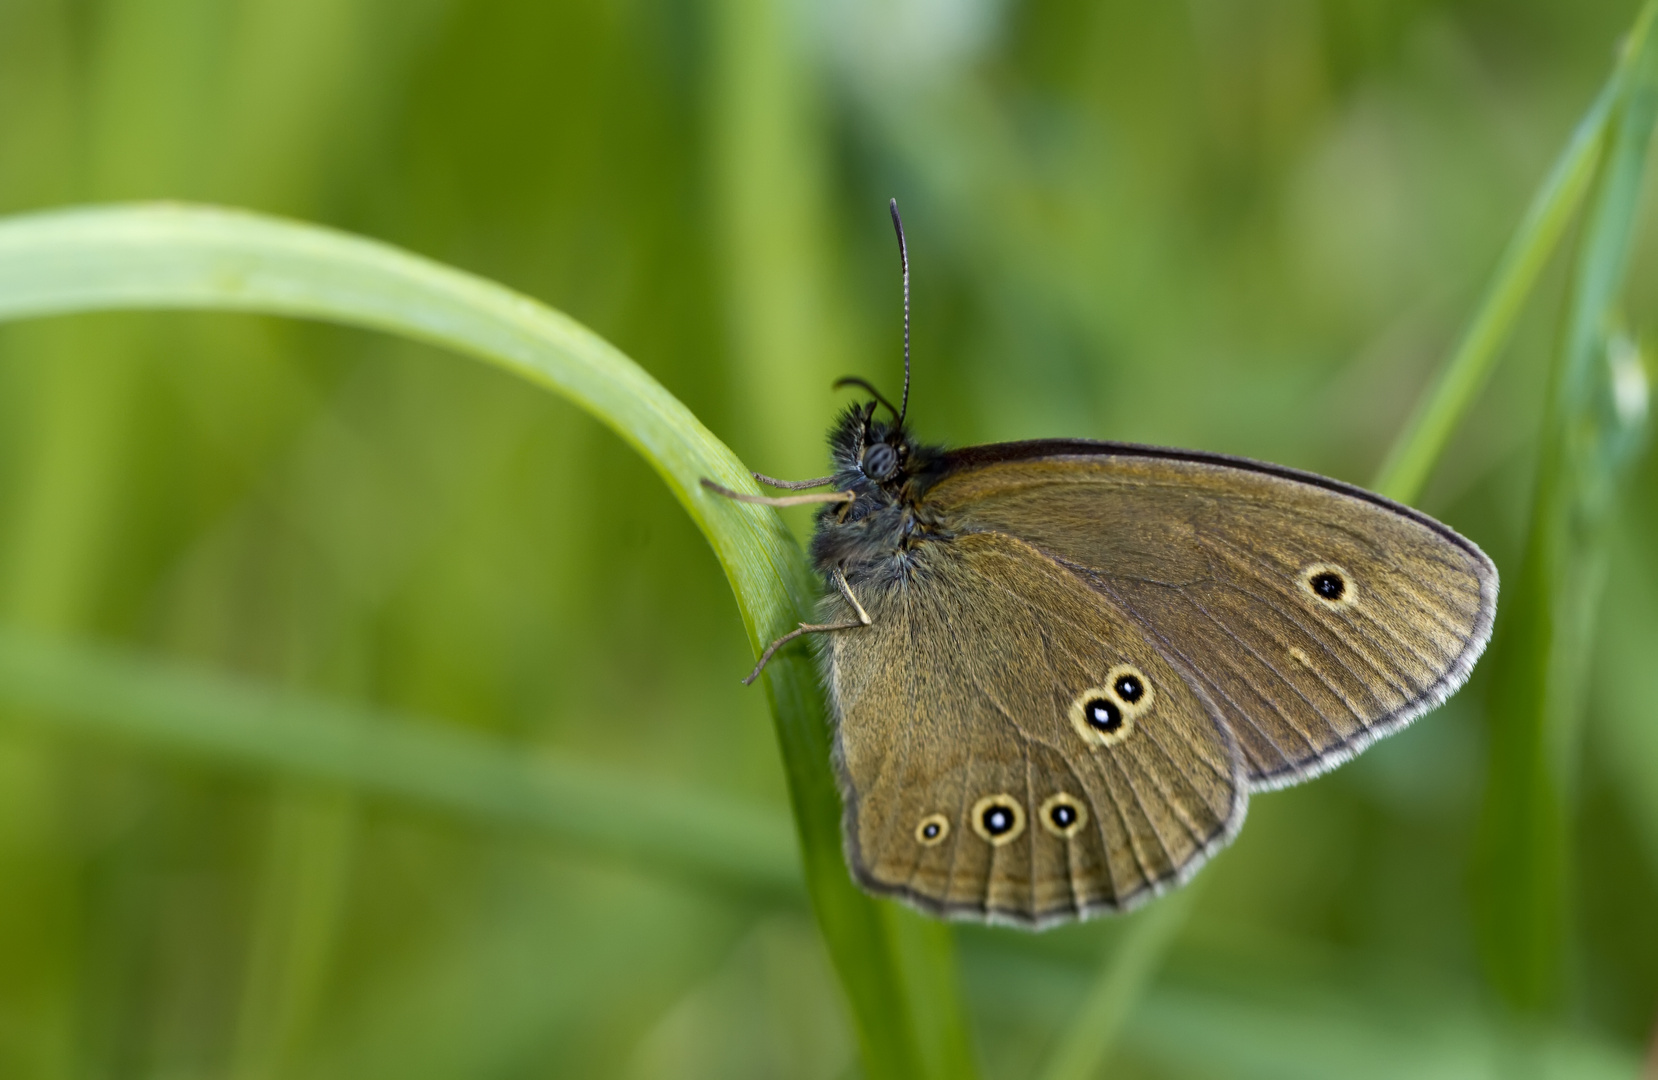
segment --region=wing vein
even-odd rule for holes
[[[1401,694],[1408,700],[1416,696],[1407,685],[1400,684],[1386,666],[1367,650],[1359,648],[1355,643],[1343,638],[1342,643],[1357,657],[1363,660],[1372,670],[1382,682],[1395,692]],[[1262,598],[1254,591],[1238,588],[1239,593],[1261,603]],[[1251,560],[1234,555],[1233,561],[1246,566],[1250,566]],[[1254,560],[1256,570],[1263,569],[1260,560]],[[1234,551],[1242,550],[1227,542],[1226,546]],[[1394,660],[1395,667],[1403,666]],[[1270,570],[1270,565],[1264,568]],[[1346,635],[1350,637],[1361,635]]]
[[[1153,635],[1170,653],[1181,660],[1188,678],[1201,681],[1210,687],[1235,710],[1240,719],[1255,731],[1279,756],[1287,764],[1294,761],[1270,734],[1259,726],[1249,714],[1214,680],[1203,674],[1202,669],[1193,663],[1187,654],[1175,646],[1165,634],[1153,623],[1140,614],[1137,609],[1101,582],[1101,588],[1111,591],[1113,598],[1147,633]],[[1223,714],[1222,721],[1229,719]]]

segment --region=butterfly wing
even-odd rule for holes
[[[857,590],[873,624],[820,638],[837,721],[836,758],[846,802],[846,849],[856,877],[874,891],[900,896],[934,913],[1037,925],[1127,907],[1188,875],[1234,834],[1243,817],[1247,787],[1239,749],[1199,690],[1162,657],[1143,629],[1069,570],[1019,538],[988,532],[918,547],[910,575],[896,582],[864,581]],[[844,598],[826,600],[828,621],[850,617]]]
[[[1354,487],[1308,474],[1237,459],[1118,444],[1045,441],[973,448],[952,454],[925,501],[962,531],[1018,536],[1065,567],[1144,631],[1161,655],[1211,704],[1244,753],[1252,787],[1288,785],[1331,767],[1441,702],[1464,682],[1490,635],[1499,583],[1495,567],[1477,546],[1427,516]]]

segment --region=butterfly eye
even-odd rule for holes
[[[950,829],[949,821],[941,814],[935,813],[922,819],[918,825],[915,833],[916,841],[925,846],[934,846],[941,842],[948,836]]]
[[[1001,846],[1015,840],[1025,829],[1025,812],[1023,806],[1005,792],[982,797],[973,807],[970,818],[974,830],[980,837],[993,846]]]
[[[1045,829],[1053,835],[1065,838],[1072,836],[1086,825],[1088,818],[1087,809],[1079,800],[1065,792],[1058,792],[1048,798],[1043,804],[1039,812],[1039,817]]]
[[[1349,606],[1355,602],[1356,596],[1349,576],[1341,567],[1325,564],[1316,564],[1303,572],[1302,580],[1305,588],[1317,599],[1331,606]]]
[[[862,470],[866,476],[879,482],[889,479],[898,471],[898,453],[889,443],[877,442],[865,449],[861,465]]]

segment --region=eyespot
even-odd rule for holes
[[[1306,568],[1301,575],[1302,586],[1311,596],[1321,603],[1334,607],[1349,606],[1356,603],[1357,595],[1351,576],[1341,567],[1329,564],[1319,563]]]
[[[1125,720],[1122,710],[1112,699],[1104,695],[1095,695],[1083,704],[1083,717],[1086,724],[1095,731],[1106,736],[1116,733],[1123,727]]]
[[[1022,805],[1005,792],[982,797],[975,803],[970,814],[970,821],[975,832],[984,840],[994,846],[1001,846],[1012,841],[1023,833],[1025,826],[1025,811]]]
[[[1039,819],[1046,830],[1057,837],[1070,838],[1087,824],[1088,816],[1086,805],[1070,794],[1058,791],[1044,802],[1039,811]]]
[[[889,480],[898,470],[898,454],[894,447],[885,442],[877,442],[870,445],[864,452],[861,464],[862,470],[866,476],[878,482]]]
[[[1087,688],[1075,698],[1069,710],[1070,719],[1075,730],[1091,745],[1109,746],[1120,742],[1130,734],[1137,719],[1151,709],[1156,698],[1153,685],[1140,669],[1133,664],[1123,663],[1115,666],[1107,672],[1103,685]]]
[[[1069,717],[1073,727],[1086,743],[1098,746],[1110,746],[1122,741],[1131,733],[1133,725],[1131,716],[1107,688],[1095,687],[1084,691],[1074,700],[1069,710]]]
[[[924,846],[934,846],[940,843],[950,834],[950,821],[942,814],[935,813],[922,818],[915,831],[916,841]]]
[[[1125,739],[1132,732],[1132,721],[1106,688],[1095,687],[1085,691],[1077,697],[1070,707],[1069,714],[1072,726],[1087,743],[1098,746],[1111,746]]]
[[[1128,719],[1137,718],[1150,710],[1155,700],[1155,693],[1151,682],[1139,668],[1132,664],[1123,663],[1115,666],[1108,672],[1105,682]]]

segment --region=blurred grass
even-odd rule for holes
[[[1486,546],[1506,573],[1505,622],[1532,524],[1559,307],[1579,313],[1583,273],[1538,258],[1553,238],[1588,259],[1585,235],[1558,232],[1572,197],[1606,201],[1584,173],[1584,118],[1635,3],[1111,5],[1050,1],[929,5],[607,4],[16,0],[0,6],[0,212],[97,199],[233,202],[384,238],[545,298],[620,346],[757,468],[810,471],[842,371],[890,383],[897,375],[897,306],[885,198],[904,204],[916,271],[916,420],[924,435],[962,442],[1062,434],[1128,438],[1255,455],[1353,478],[1372,474],[1416,402],[1451,384],[1464,419],[1440,448],[1419,502]],[[58,319],[0,331],[0,616],[35,640],[100,640],[378,714],[442,716],[518,756],[549,746],[647,788],[700,791],[783,814],[787,796],[760,700],[733,685],[751,653],[716,564],[651,475],[594,425],[517,381],[373,336],[252,318],[176,314]],[[373,797],[213,768],[175,768],[125,742],[51,733],[65,714],[8,705],[0,755],[0,1075],[841,1076],[856,1043],[821,944],[802,922],[577,857]],[[1623,509],[1598,525],[1608,581],[1596,640],[1581,609],[1556,625],[1593,666],[1578,694],[1592,754],[1553,759],[1571,886],[1554,939],[1558,1009],[1519,1037],[1481,990],[1504,984],[1480,958],[1505,916],[1467,896],[1481,802],[1510,676],[1488,663],[1452,705],[1317,785],[1258,799],[1243,837],[1213,866],[1163,969],[1127,1013],[1108,1068],[1122,1076],[1495,1075],[1524,1052],[1558,1075],[1630,1074],[1658,1010],[1658,866],[1645,657],[1658,645],[1651,456],[1630,463]],[[1033,1075],[1132,944],[1133,920],[1028,937],[945,928],[884,908],[875,929],[903,960],[905,1005],[930,1032],[913,1053],[947,1072],[967,1021],[987,1075]],[[1644,230],[1631,248],[1622,324],[1640,342],[1658,263]],[[968,1014],[926,1013],[950,997],[957,938]],[[1529,233],[1504,242],[1540,177]],[[1435,381],[1435,357],[1465,358]]]
[[[1166,899],[1133,920],[1132,928],[1106,959],[1040,1074],[1043,1080],[1083,1080],[1098,1075],[1130,1013],[1153,980],[1165,952],[1187,918],[1196,893],[1196,886]]]
[[[1658,104],[1658,51],[1652,25],[1658,4],[1647,3],[1623,46],[1619,69],[1629,72],[1608,116],[1603,154],[1580,233],[1544,414],[1528,534],[1517,582],[1510,590],[1495,689],[1480,879],[1486,961],[1498,990],[1518,1009],[1536,1012],[1562,1005],[1567,906],[1572,902],[1569,826],[1579,767],[1583,703],[1605,568],[1605,526],[1644,422],[1645,374],[1635,367],[1642,404],[1637,413],[1617,403],[1620,351],[1634,348],[1618,336],[1624,279]]]
[[[0,221],[0,318],[132,307],[204,307],[310,316],[401,332],[490,360],[573,399],[612,427],[653,465],[703,531],[727,572],[756,650],[814,612],[812,586],[801,549],[785,535],[775,511],[715,497],[699,485],[703,477],[740,490],[756,490],[753,480],[700,423],[626,357],[566,317],[500,287],[380,245],[310,227],[221,210],[185,207],[90,208]],[[906,994],[900,946],[876,902],[852,886],[840,853],[840,802],[830,765],[824,705],[809,663],[796,652],[767,671],[766,685],[786,766],[810,897],[848,995],[870,1076],[915,1076],[933,1068],[971,1069],[951,985],[932,982],[931,1009],[919,1010]],[[645,849],[660,860],[673,849],[644,838],[649,824],[636,822],[605,837],[605,847]],[[948,962],[948,941],[924,934],[912,948],[928,971]],[[680,842],[680,864],[721,861],[706,849],[700,860]],[[464,792],[491,778],[456,775]],[[576,802],[595,793],[572,784],[567,797]],[[567,812],[565,831],[579,828]]]
[[[0,701],[30,713],[54,730],[129,744],[136,748],[272,776],[406,800],[414,806],[458,815],[486,828],[525,828],[615,861],[718,886],[757,903],[803,900],[793,844],[786,826],[756,810],[688,792],[642,788],[631,777],[542,754],[531,761],[507,746],[438,724],[397,716],[376,716],[299,694],[280,695],[190,670],[0,630]]]
[[[1628,82],[1639,75],[1627,49],[1613,77],[1581,121],[1532,202],[1498,265],[1494,278],[1452,357],[1438,374],[1395,441],[1374,482],[1374,490],[1407,505],[1417,498],[1455,429],[1489,379],[1518,314],[1577,211],[1601,161],[1613,112],[1628,92]]]

